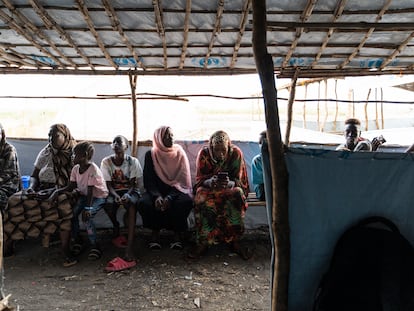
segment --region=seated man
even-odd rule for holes
[[[264,183],[263,176],[263,171],[262,158],[261,153],[260,153],[253,157],[251,164],[251,173],[252,181],[256,195],[257,199],[261,200],[259,201],[264,201],[265,199]],[[259,139],[259,142],[260,148],[267,136],[265,131],[261,131]]]
[[[372,151],[372,146],[371,142],[367,139],[360,137],[361,133],[360,126],[361,124],[359,120],[354,118],[350,118],[345,120],[345,124],[344,135],[346,140],[344,144],[339,145],[336,150],[359,151]]]

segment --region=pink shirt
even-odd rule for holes
[[[78,164],[73,167],[71,173],[70,182],[76,182],[77,187],[80,191],[82,195],[87,196],[88,186],[93,186],[93,198],[106,198],[108,195],[108,190],[101,171],[97,165],[92,162],[88,169],[84,173],[80,174],[79,171],[80,166]]]

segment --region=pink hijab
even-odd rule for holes
[[[153,138],[153,146],[151,150],[151,153],[155,171],[160,179],[165,183],[175,188],[181,192],[192,196],[192,189],[190,167],[189,161],[183,148],[179,145],[174,143],[172,147],[165,147],[163,143],[163,138],[166,132],[170,127],[166,126],[162,126],[155,130]]]

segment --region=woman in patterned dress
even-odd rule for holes
[[[29,237],[36,238],[42,234],[45,240],[43,246],[48,246],[47,242],[50,235],[58,231],[60,236],[62,250],[64,254],[65,258],[64,266],[71,266],[77,262],[70,257],[69,247],[71,227],[72,211],[72,206],[76,201],[77,193],[64,193],[60,194],[57,200],[52,202],[49,200],[49,196],[58,188],[66,187],[69,182],[70,173],[73,165],[72,160],[72,149],[76,143],[69,130],[65,124],[55,124],[51,126],[49,133],[49,142],[39,153],[34,164],[34,169],[31,175],[29,188],[19,192],[10,197],[4,215],[4,228],[5,254],[10,256],[13,252],[14,241],[21,240]]]
[[[196,235],[197,244],[188,255],[191,258],[197,258],[207,250],[208,246],[219,242],[223,242],[230,245],[231,249],[247,260],[248,256],[240,246],[239,242],[244,230],[244,217],[247,206],[246,197],[249,191],[247,172],[243,154],[240,148],[232,144],[227,133],[223,131],[217,131],[211,137],[209,141],[209,145],[202,148],[197,157],[196,163],[195,200]]]

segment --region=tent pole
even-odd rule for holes
[[[291,82],[290,94],[288,104],[288,112],[286,129],[285,138],[285,145],[289,146],[290,144],[290,137],[292,122],[293,107],[293,103],[295,98],[296,87],[297,81],[299,74],[300,69],[296,68],[294,75]]]
[[[252,0],[253,14],[253,49],[256,66],[261,82],[264,102],[271,172],[272,188],[272,231],[274,238],[275,245],[274,268],[274,276],[271,288],[271,311],[288,311],[288,291],[290,260],[290,244],[288,210],[288,174],[285,160],[284,147],[281,136],[279,115],[277,101],[277,93],[275,85],[274,68],[272,57],[267,51],[267,45],[266,32],[267,28],[266,13],[266,0]]]
[[[132,73],[133,72],[129,71],[129,79],[131,90],[132,107],[133,113],[133,132],[132,145],[131,156],[136,157],[137,157],[138,142],[137,139],[138,135],[137,134],[138,130],[137,121],[137,108],[136,95],[137,75]]]

